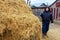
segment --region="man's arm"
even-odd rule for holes
[[[52,24],[53,22],[53,17],[51,13],[50,18]]]

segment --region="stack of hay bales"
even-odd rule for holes
[[[30,7],[27,6],[24,0],[0,0],[0,40],[41,40],[41,24],[38,18],[35,16],[33,14]]]

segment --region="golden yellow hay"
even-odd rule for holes
[[[26,5],[25,1],[23,0],[0,0],[0,40],[41,40],[41,24],[39,20],[36,16],[34,16],[30,7]]]

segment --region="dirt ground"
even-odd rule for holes
[[[48,32],[48,38],[46,37],[43,39],[41,40],[60,40],[60,25],[56,24],[52,25],[51,24]]]

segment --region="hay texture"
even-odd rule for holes
[[[41,40],[41,25],[39,19],[35,16],[33,14],[30,7],[26,4],[24,0],[0,0],[0,40]]]

